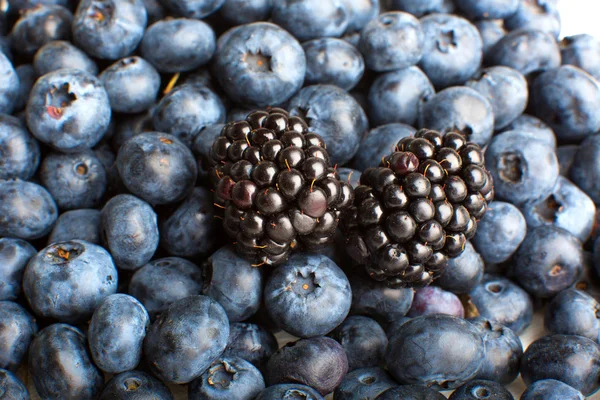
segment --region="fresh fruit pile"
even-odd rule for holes
[[[596,206],[600,200],[600,41],[586,34],[563,38],[556,0],[12,0],[0,2],[0,399],[124,400],[236,400],[514,399],[583,399],[600,390],[600,233]],[[543,332],[529,343],[532,332]]]

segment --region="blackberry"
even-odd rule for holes
[[[285,261],[293,250],[300,249],[315,251],[327,246],[332,242],[336,232],[341,212],[351,206],[354,198],[353,187],[348,183],[341,181],[335,167],[331,167],[324,141],[320,136],[308,130],[308,126],[302,118],[289,115],[285,110],[278,108],[251,112],[245,120],[233,122],[226,125],[213,144],[211,152],[212,163],[210,175],[215,191],[215,205],[220,211],[225,231],[233,239],[237,252],[252,260],[254,265],[275,265]]]
[[[488,204],[493,198],[493,184],[491,176],[484,166],[483,151],[479,145],[467,141],[466,137],[459,133],[451,132],[444,135],[436,131],[423,129],[419,131],[412,137],[406,137],[399,141],[394,152],[383,159],[378,167],[369,168],[362,173],[359,186],[355,190],[354,204],[344,214],[344,227],[347,237],[347,250],[354,260],[363,265],[373,279],[384,282],[391,287],[424,287],[441,274],[449,259],[460,255],[464,250],[466,241],[475,235],[478,220],[484,215]]]

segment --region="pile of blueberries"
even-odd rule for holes
[[[600,234],[595,204],[600,204],[600,41],[586,34],[559,39],[561,24],[555,0],[12,0],[0,2],[0,399],[169,400],[186,391],[190,400],[337,400],[444,399],[448,390],[452,399],[514,399],[507,388],[520,374],[528,387],[521,400],[583,399],[600,389]],[[443,133],[456,132],[485,150],[485,164],[496,199],[471,217],[477,222],[454,231],[468,239],[436,271],[418,274],[425,287],[395,287],[373,278],[347,253],[348,236],[338,226],[328,225],[325,249],[295,248],[296,225],[277,231],[288,240],[276,258],[250,236],[242,245],[230,238],[232,227],[223,224],[223,203],[230,186],[215,193],[215,145],[224,135],[236,138],[231,124],[261,110],[275,110],[293,125],[319,136],[293,135],[289,138],[330,163],[330,175],[347,183],[344,190],[378,179],[372,172],[401,143],[409,143],[426,129]],[[545,335],[525,348],[519,337],[532,323],[534,312],[543,312]],[[359,211],[354,239],[370,241],[367,217]],[[245,144],[226,143],[222,157],[244,158]],[[251,235],[253,221],[228,216]],[[241,196],[238,203],[253,208],[254,198]],[[298,338],[280,348],[284,332]],[[287,159],[273,171],[292,172]],[[262,264],[247,258],[248,254],[263,256]],[[332,208],[330,221],[344,217]],[[407,169],[415,155],[403,155]],[[427,190],[420,195],[423,205],[430,199]],[[313,196],[313,179],[304,195]],[[322,187],[339,187],[328,178]],[[318,234],[303,244],[322,240]]]

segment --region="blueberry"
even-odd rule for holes
[[[108,96],[102,84],[98,79],[86,72],[74,69],[62,69],[47,74],[38,79],[32,89],[27,106],[27,125],[34,136],[40,141],[49,145],[62,152],[76,152],[95,146],[108,130],[111,117],[111,111]]]
[[[482,52],[483,44],[481,37],[477,28],[465,19],[458,16],[447,14],[435,14],[421,18],[421,23],[424,34],[423,56],[419,65],[436,88],[443,88],[464,83],[473,76],[480,66],[483,54]]]
[[[11,41],[14,49],[19,53],[25,55],[32,55],[41,47],[45,44],[54,40],[69,40],[71,36],[71,27],[73,16],[71,12],[65,7],[58,5],[40,5],[37,7],[27,9],[20,17],[13,26],[11,33]]]
[[[131,192],[152,205],[167,204],[174,203],[182,200],[190,194],[197,177],[197,168],[195,160],[191,151],[184,143],[174,136],[165,133],[153,132],[145,132],[131,138],[122,145],[117,156],[117,167],[124,184]]]
[[[468,322],[454,316],[438,314],[431,314],[412,319],[399,327],[390,339],[386,356],[388,372],[402,384],[422,384],[433,388],[454,389],[475,377],[482,364],[485,354],[485,349],[483,339],[478,329]]]
[[[38,5],[60,5],[66,7],[70,7],[71,0],[12,0],[9,6],[8,10],[9,14],[14,14],[18,15],[22,12],[26,11],[26,9],[32,8]],[[3,11],[6,12],[6,10]]]
[[[263,370],[269,358],[277,351],[278,347],[277,339],[269,330],[259,325],[247,322],[230,323],[230,332],[227,346],[222,355],[224,357],[238,357],[250,362],[260,370]]]
[[[469,293],[475,286],[479,284],[483,277],[484,265],[484,261],[482,257],[475,249],[470,241],[466,241],[465,250],[457,257],[448,260],[448,264],[441,275],[436,282],[444,290],[457,294],[462,294]],[[488,242],[491,248],[494,242]]]
[[[169,305],[176,301],[187,297],[201,294],[202,286],[202,273],[199,267],[187,260],[175,257],[169,257],[167,258],[160,258],[152,261],[135,272],[131,279],[128,292],[142,303],[153,320],[161,313],[167,309]]]
[[[463,385],[453,392],[449,398],[451,400],[478,400],[482,399],[491,400],[514,400],[514,398],[507,388],[506,389],[503,385],[493,381],[477,379]]]
[[[331,85],[313,85],[302,88],[290,101],[289,106],[290,115],[301,116],[307,120],[310,130],[318,133],[328,145],[327,149],[329,153],[332,165],[343,166],[357,153],[360,141],[368,129],[368,122],[365,112],[352,96],[338,87]]]
[[[340,87],[345,90],[351,90],[362,78],[365,66],[363,57],[356,47],[343,40],[335,38],[321,38],[308,41],[302,44],[306,56],[307,64],[305,82],[308,85],[329,83]]]
[[[0,237],[13,237],[28,240],[38,239],[46,235],[51,231],[58,216],[57,206],[49,192],[41,186],[31,182],[21,181],[0,181],[0,225]]]
[[[0,239],[0,301],[8,300],[13,301],[17,299],[21,292],[23,272],[28,262],[37,252],[33,246],[24,240],[13,238],[5,237]]]
[[[529,139],[528,135],[519,131],[510,131],[494,137],[491,141],[486,151],[486,166],[493,178],[495,193],[498,199],[509,201],[516,205],[545,198],[551,194],[558,178],[558,162],[553,148],[542,142]]]
[[[554,131],[545,123],[536,117],[526,114],[522,114],[499,131],[506,132],[516,130],[536,140],[541,141],[554,148],[557,148],[557,140]]]
[[[0,369],[0,394],[5,398],[9,400],[29,400],[30,396],[27,388],[24,383],[20,381],[18,377],[13,373],[6,370]]]
[[[349,21],[346,30],[346,34],[357,33],[361,31],[368,22],[376,18],[380,12],[380,0],[345,0],[345,6],[349,15]]]
[[[503,384],[508,384],[514,381],[519,373],[520,363],[523,352],[523,347],[520,339],[511,329],[499,324],[493,322],[483,317],[478,317],[469,321],[480,329],[483,336],[486,352],[484,360],[476,378],[493,381]]]
[[[298,337],[309,337],[322,335],[331,331],[344,320],[350,309],[352,295],[349,282],[342,270],[328,257],[320,255],[295,254],[290,257],[288,261],[276,269],[266,281],[264,299],[268,313],[284,330]]]
[[[98,306],[92,316],[88,330],[88,341],[94,363],[103,371],[109,373],[119,373],[135,369],[141,360],[143,341],[150,323],[150,319],[148,313],[142,304],[133,297],[125,294],[115,294],[105,298]]]
[[[225,124],[216,124],[207,126],[198,133],[193,139],[191,148],[193,153],[196,157],[198,169],[198,176],[199,180],[208,180],[208,175],[211,168],[211,155],[212,145],[215,139],[219,136]],[[245,119],[247,112],[241,119]],[[230,116],[231,112],[227,115]]]
[[[368,93],[368,111],[371,122],[376,126],[397,122],[413,126],[417,123],[419,104],[425,99],[433,95],[435,91],[431,83],[425,74],[416,66],[406,68],[379,75],[375,80],[371,86]]]
[[[536,400],[540,399],[551,400],[584,400],[585,398],[581,392],[563,382],[553,379],[543,379],[533,383],[525,390],[519,400]]]
[[[16,371],[25,359],[31,342],[34,336],[38,332],[38,328],[34,318],[19,304],[9,301],[0,301],[0,368],[12,371]]]
[[[104,205],[101,214],[101,230],[102,240],[114,259],[116,264],[120,268],[128,270],[135,270],[141,267],[151,259],[159,245],[159,234],[156,215],[149,204],[131,195],[124,194],[115,196]]]
[[[550,333],[584,336],[599,343],[600,340],[600,322],[597,314],[600,310],[600,304],[590,295],[580,290],[571,288],[558,293],[550,302],[545,310],[544,326]]]
[[[13,111],[22,111],[25,107],[31,90],[38,76],[34,69],[32,64],[21,64],[15,68],[15,72],[17,73],[20,85],[14,105]]]
[[[260,21],[267,21],[271,14],[274,4],[274,0],[226,0],[218,12],[229,22],[234,25],[240,25]]]
[[[494,114],[492,106],[486,97],[470,87],[458,86],[445,89],[431,97],[423,98],[419,112],[419,127],[431,129],[443,132],[454,131],[459,131],[467,135],[469,140],[483,146],[489,142],[492,136],[494,127]]]
[[[366,400],[375,400],[381,394],[387,390],[398,385],[382,367],[372,367],[370,368],[360,368],[348,373],[340,384],[336,389],[333,396],[335,400],[355,400],[359,399]]]
[[[573,65],[587,72],[597,79],[600,79],[600,42],[593,36],[586,34],[579,34],[581,35],[568,36],[561,40],[559,44],[560,46],[563,65]]]
[[[483,48],[484,58],[487,59],[490,55],[490,51],[499,40],[506,34],[506,30],[504,28],[502,20],[480,20],[474,22],[482,38],[483,44]]]
[[[583,141],[574,157],[569,173],[569,178],[593,200],[596,204],[600,203],[600,169],[600,134],[595,134],[590,136]]]
[[[305,385],[297,383],[290,383],[288,384],[279,384],[270,386],[261,392],[254,400],[285,400],[297,398],[304,400],[325,400],[315,389]]]
[[[210,125],[224,123],[226,110],[223,104],[217,95],[207,87],[190,84],[185,84],[176,88],[163,97],[154,110],[152,119],[155,131],[168,133],[180,139],[186,146],[191,147],[192,141],[203,128]]]
[[[366,136],[362,138],[360,145],[360,149],[354,158],[352,165],[359,171],[364,171],[370,167],[378,167],[382,159],[395,151],[398,143],[403,138],[412,136],[417,131],[413,127],[400,123],[392,123],[379,126],[370,130]]]
[[[334,391],[339,385],[348,371],[348,362],[346,354],[342,346],[334,340],[328,337],[313,337],[292,342],[281,348],[270,358],[266,368],[265,379],[268,385],[283,383],[296,382],[315,388],[322,396]]]
[[[174,14],[180,16],[187,17],[185,18],[201,19],[219,10],[224,4],[225,0],[160,0],[162,5]]]
[[[41,76],[54,71],[65,68],[70,68],[82,70],[92,75],[98,74],[98,67],[94,61],[84,52],[69,42],[67,41],[54,41],[46,44],[39,49],[36,53],[33,62],[34,69],[38,76]]]
[[[394,400],[398,399],[409,400],[418,400],[422,399],[431,400],[445,400],[444,396],[435,390],[423,385],[402,385],[387,390],[377,397],[377,400]]]
[[[350,22],[351,15],[345,0],[281,0],[274,2],[274,7],[272,13],[272,20],[295,36],[298,40],[303,41],[323,37],[340,37],[346,30]]]
[[[454,0],[459,9],[465,13],[468,18],[472,20],[489,19],[503,19],[509,17],[516,12],[520,2],[519,0]]]
[[[249,362],[239,357],[224,357],[222,356],[212,363],[210,367],[198,378],[192,381],[188,387],[188,400],[253,400],[259,393],[265,389],[265,384],[264,379],[259,370]]]
[[[110,140],[111,148],[117,153],[123,144],[132,137],[140,134],[144,132],[148,132],[153,131],[152,116],[153,108],[145,112],[132,115],[120,115],[118,119],[114,119],[116,120],[114,132]]]
[[[566,142],[579,142],[600,129],[600,113],[597,108],[600,103],[600,89],[596,80],[584,71],[574,66],[567,65],[544,72],[534,80],[531,91],[533,109],[538,117],[548,124],[555,132],[559,140]]]
[[[53,229],[49,236],[48,241],[48,245],[59,242],[73,240],[81,240],[95,244],[100,244],[100,235],[101,211],[94,209],[80,209],[63,212],[59,217]]]
[[[214,300],[205,296],[198,295],[181,299],[173,303],[158,318],[151,326],[144,341],[144,354],[153,374],[164,382],[173,383],[187,383],[200,376],[216,360],[226,347],[229,331],[229,323],[224,309]]]
[[[452,315],[463,319],[465,310],[459,298],[454,294],[435,286],[429,286],[416,290],[412,304],[407,316],[413,318],[423,315],[436,314],[443,314]]]
[[[47,327],[40,331],[31,344],[29,354],[29,371],[35,387],[40,397],[46,399],[70,399],[93,400],[98,396],[104,383],[104,379],[100,371],[94,366],[87,349],[87,343],[85,335],[78,328],[62,323],[57,323]]]
[[[116,0],[81,0],[78,6],[73,19],[73,36],[75,44],[92,56],[102,59],[116,60],[128,56],[135,50],[142,39],[147,22],[147,14],[145,6],[141,0],[122,1]]]
[[[150,25],[157,21],[161,20],[165,18],[167,13],[165,9],[160,0],[142,0],[147,12],[148,21],[148,25]]]
[[[490,50],[488,64],[507,66],[517,70],[522,74],[526,76],[533,72],[559,67],[561,63],[561,57],[559,48],[555,40],[551,35],[541,31],[528,29],[521,29],[510,32],[497,42],[495,46]]]
[[[583,271],[583,258],[581,241],[564,229],[550,225],[544,225],[528,231],[525,239],[516,253],[511,268],[511,273],[519,283],[523,287],[534,296],[541,298],[551,297],[576,283]]]
[[[252,266],[250,262],[237,255],[232,247],[226,246],[216,251],[203,265],[203,285],[202,294],[209,296],[219,302],[225,310],[230,322],[239,322],[247,319],[258,311],[262,299],[263,279],[261,270]]]
[[[106,382],[98,400],[140,400],[144,399],[161,400],[174,400],[173,396],[168,388],[161,382],[148,373],[141,371],[127,371],[114,376]]]
[[[504,277],[485,274],[482,281],[469,295],[469,300],[471,304],[476,310],[475,314],[485,318],[493,323],[505,326],[515,332],[518,336],[531,324],[533,316],[533,305],[532,300],[528,294],[520,287],[508,279]]]
[[[424,31],[419,20],[410,14],[402,12],[387,12],[380,15],[366,24],[361,33],[359,48],[365,58],[365,62],[368,68],[374,71],[383,72],[406,68],[417,64],[423,55],[424,39]]]
[[[473,244],[485,262],[490,263],[501,263],[507,261],[518,248],[525,237],[527,228],[525,217],[517,207],[509,203],[499,201],[495,201],[489,206],[485,215],[478,223],[477,231],[472,240]]]
[[[10,114],[13,110],[16,104],[20,84],[19,82],[19,78],[10,60],[2,53],[0,53],[0,113],[5,113]]]
[[[473,88],[486,97],[492,106],[494,115],[494,127],[496,130],[504,128],[522,114],[527,105],[528,99],[528,86],[525,77],[515,70],[511,68],[502,66],[497,66],[484,69],[472,79],[465,84]]]
[[[522,358],[520,372],[524,382],[528,385],[540,380],[553,379],[561,381],[571,386],[586,396],[590,396],[599,389],[600,367],[597,361],[600,357],[600,345],[585,337],[570,335],[555,334],[540,338],[529,345]]]
[[[214,74],[225,92],[234,102],[261,107],[283,103],[301,88],[306,72],[306,61],[303,49],[298,41],[286,31],[275,24],[264,22],[258,22],[233,28],[219,38],[213,64]],[[276,4],[284,4],[285,0]],[[319,0],[319,4],[325,3]]]
[[[419,17],[429,14],[443,12],[444,0],[383,0],[384,7],[390,10],[395,10],[404,11]]]
[[[385,352],[388,343],[388,339],[382,327],[374,320],[368,317],[362,316],[349,316],[338,327],[327,335],[341,344],[345,351],[348,360],[349,372],[361,368],[374,367],[382,365]]]
[[[345,167],[337,168],[338,173],[340,177],[340,180],[349,183],[354,189],[359,185],[361,173],[360,171]]]
[[[548,0],[527,0],[520,1],[516,12],[506,18],[505,23],[506,28],[510,30],[523,29],[534,29],[545,32],[558,39],[561,29],[561,22],[559,12],[557,8],[556,1]]]
[[[142,56],[160,72],[165,73],[172,73],[190,71],[206,64],[214,54],[216,45],[215,33],[209,25],[202,21],[191,19],[178,18],[160,20],[148,27],[141,44],[140,49]]]
[[[17,178],[24,180],[31,179],[37,170],[40,160],[40,149],[39,144],[35,138],[31,135],[25,126],[18,118],[4,114],[0,114],[0,155],[0,178],[5,180]]]

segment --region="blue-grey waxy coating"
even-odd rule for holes
[[[230,323],[230,333],[227,346],[222,356],[234,356],[242,358],[250,362],[258,368],[262,370],[271,355],[277,351],[278,347],[277,339],[271,331],[259,325],[247,322]]]
[[[352,165],[359,171],[363,171],[370,167],[378,167],[382,159],[395,151],[398,142],[403,138],[413,135],[417,130],[411,126],[401,123],[391,123],[389,124],[381,125],[370,130],[366,136],[362,138],[360,145],[360,149],[354,158]]]
[[[345,376],[343,380],[333,393],[336,400],[352,400],[361,399],[374,400],[379,395],[398,384],[382,367],[373,367],[369,368],[360,368],[350,372]]]
[[[305,85],[318,84],[332,84],[340,87],[345,90],[350,90],[355,87],[363,76],[365,67],[363,57],[357,48],[342,39],[332,38],[321,38],[302,43],[306,56],[307,66],[305,81]]]
[[[587,72],[598,80],[600,77],[600,41],[592,35],[586,34],[579,34],[564,38],[560,43],[561,48],[562,64],[565,65],[567,64],[576,66]]]
[[[30,91],[38,77],[37,73],[36,73],[32,64],[22,64],[14,68],[18,76],[20,85],[19,86],[19,90],[15,102],[15,106],[13,111],[20,111],[24,109],[26,105],[29,95]]]
[[[517,10],[511,15],[504,19],[504,24],[507,29],[512,31],[522,29],[531,29],[546,32],[558,40],[561,30],[561,19],[556,1],[543,1],[538,0],[534,1],[520,1]]]
[[[250,1],[246,0],[225,0],[225,2],[218,12],[228,21],[234,25],[240,25],[260,21],[264,21],[268,20],[271,14],[274,4],[276,0],[254,0]]]
[[[321,396],[318,391],[308,386],[297,383],[287,383],[285,384],[279,384],[270,386],[261,392],[255,400],[278,400],[285,399],[286,396],[303,396],[303,399],[310,400],[324,400],[324,397]]]
[[[464,251],[458,256],[448,260],[448,264],[441,275],[437,280],[437,284],[444,290],[457,294],[465,294],[470,292],[480,282],[483,277],[484,265],[484,261],[479,253],[475,249],[471,243],[471,241],[467,241]]]
[[[392,10],[404,11],[419,17],[424,15],[438,12],[442,12],[444,0],[383,0],[383,4],[387,9]]]
[[[15,238],[4,237],[0,239],[0,300],[6,300],[15,301],[20,294],[22,289],[22,279],[24,270],[28,262],[38,252],[33,246],[24,240]]]
[[[0,301],[0,368],[15,371],[24,363],[31,342],[34,336],[38,331],[38,327],[33,316],[20,305],[10,301]]]
[[[509,17],[516,12],[519,6],[520,0],[454,0],[459,9],[463,11],[469,19],[473,20],[488,19],[503,19]]]
[[[225,0],[161,0],[162,5],[173,13],[177,15],[183,16],[188,18],[201,19],[219,10],[224,4]]]
[[[13,373],[4,369],[0,369],[0,392],[2,392],[4,397],[11,400],[29,400],[30,396],[27,388],[24,383],[20,381],[18,377]]]
[[[556,295],[550,302],[545,310],[544,325],[547,330],[552,333],[566,334],[583,336],[600,343],[600,321],[596,314],[600,308],[600,305],[594,297],[583,291],[573,288],[569,288]]]
[[[490,400],[514,400],[513,396],[506,386],[491,380],[486,380],[476,379],[463,385],[453,392],[449,398],[449,400],[472,400],[480,397],[479,394],[488,393],[484,396]]]
[[[0,158],[0,179],[18,179],[27,180],[31,178],[37,170],[40,160],[40,151],[39,144],[35,138],[31,135],[24,124],[18,118],[5,114],[0,114],[0,151],[2,155]]]
[[[520,400],[554,399],[559,400],[584,400],[585,396],[578,390],[563,382],[553,379],[544,379],[532,383],[522,394]]]
[[[13,110],[16,102],[19,91],[19,78],[11,62],[7,56],[0,52],[0,113],[10,114]]]
[[[139,370],[133,370],[114,375],[104,386],[102,393],[97,400],[144,400],[148,399],[157,400],[173,400],[174,398],[168,387],[159,380],[150,374]],[[135,391],[130,390],[135,387]]]
[[[538,118],[527,114],[522,114],[502,129],[501,132],[506,132],[514,130],[520,131],[524,134],[529,136],[533,139],[541,141],[554,148],[557,148],[557,139],[555,133],[548,125]]]
[[[279,0],[274,3],[272,14],[272,21],[288,31],[301,41],[322,37],[340,37],[346,30],[349,26],[351,15],[347,6],[344,0]]]
[[[41,47],[36,53],[33,62],[34,69],[38,76],[41,76],[54,71],[64,68],[70,68],[82,70],[96,76],[98,72],[98,67],[95,62],[82,50],[67,41],[52,41]]]
[[[59,216],[53,229],[48,238],[48,245],[58,242],[73,240],[81,240],[96,244],[100,244],[101,220],[101,211],[94,209],[79,209],[64,212]]]

